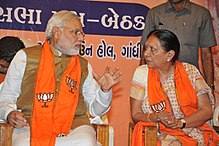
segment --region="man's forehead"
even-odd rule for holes
[[[82,28],[82,25],[79,19],[72,19],[70,20],[65,22],[64,25],[65,26],[73,28]]]

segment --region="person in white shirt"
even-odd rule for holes
[[[13,146],[29,146],[30,144],[40,145],[44,144],[48,141],[57,146],[67,145],[82,146],[96,146],[95,131],[89,123],[86,114],[87,109],[93,117],[104,115],[110,108],[112,100],[112,87],[120,81],[122,73],[118,73],[118,67],[111,71],[110,67],[106,67],[105,71],[102,76],[98,77],[98,82],[93,78],[91,65],[83,58],[78,56],[79,50],[84,40],[84,35],[79,17],[70,11],[62,10],[53,15],[48,22],[46,30],[46,40],[42,46],[35,46],[23,49],[18,52],[11,63],[6,76],[4,83],[0,92],[0,119],[3,119],[16,128],[13,134]],[[67,108],[72,108],[75,103],[71,98],[78,100],[74,109],[70,109],[70,113]],[[69,119],[73,119],[69,124],[62,124]],[[58,114],[66,110],[66,114]],[[52,127],[53,131],[49,132],[49,127]],[[68,118],[67,119],[60,119],[61,116]],[[65,126],[69,128],[61,130]],[[71,103],[65,102],[69,99]],[[58,129],[57,124],[61,125]],[[48,108],[51,110],[47,112]],[[50,67],[47,67],[48,63]],[[47,94],[47,88],[49,91]]]
[[[0,90],[3,82],[9,66],[12,60],[15,55],[20,49],[25,48],[25,46],[21,39],[20,38],[13,36],[5,36],[0,39],[0,84]]]

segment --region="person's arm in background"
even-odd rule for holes
[[[204,77],[206,81],[206,82],[211,88],[212,90],[214,87],[214,69],[212,53],[211,47],[215,46],[217,44],[216,41],[214,29],[211,15],[209,10],[206,9],[203,13],[202,16],[202,24],[200,28],[200,34],[199,32],[200,38],[200,45],[202,66],[203,68]]]
[[[213,60],[211,48],[202,48],[201,51],[201,56],[202,64],[204,75],[206,82],[211,88],[214,92],[214,69]]]
[[[25,119],[23,113],[22,113],[19,111],[17,109],[16,103],[21,91],[21,84],[25,68],[26,64],[26,55],[24,51],[22,50],[15,55],[15,56],[10,65],[5,78],[4,83],[1,90],[0,91],[0,119],[3,119],[13,126],[17,128],[18,127],[28,126],[28,124]]]

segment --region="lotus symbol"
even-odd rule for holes
[[[38,101],[43,102],[45,103],[43,104],[45,105],[41,106],[45,108],[49,106],[47,105],[46,104],[46,103],[52,101],[53,97],[54,97],[54,93],[38,93],[37,95]]]
[[[157,112],[157,113],[165,110],[166,109],[166,105],[165,101],[162,101],[162,102],[152,105],[152,107],[153,111]]]

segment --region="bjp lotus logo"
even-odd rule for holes
[[[66,83],[70,88],[69,93],[70,91],[73,95],[74,93],[74,91],[72,91],[77,89],[77,81],[75,81],[69,77],[67,75],[66,77]]]
[[[53,97],[54,97],[54,93],[37,93],[37,95],[38,101],[43,102],[44,102],[44,105],[41,107],[46,108],[49,106],[47,105],[46,104],[46,103],[52,101]]]
[[[157,113],[158,113],[165,110],[166,109],[166,105],[165,100],[159,103],[155,104],[154,104],[151,106],[153,111]]]

